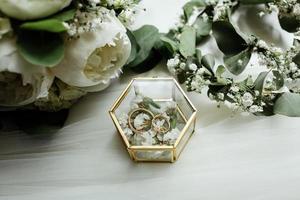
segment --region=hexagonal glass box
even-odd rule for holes
[[[173,162],[177,160],[183,149],[194,131],[195,127],[196,113],[197,111],[180,86],[174,78],[134,78],[128,85],[109,111],[109,113],[131,157],[135,161],[164,162]]]

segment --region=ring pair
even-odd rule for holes
[[[151,130],[151,129],[157,133],[165,134],[166,133],[170,130],[171,125],[170,124],[169,119],[161,114],[154,115],[152,112],[146,109],[142,108],[137,108],[130,112],[128,119],[128,123],[131,130],[136,133],[140,133]],[[134,126],[134,122],[135,118],[140,114],[145,114],[150,119],[145,120],[144,125],[138,128]],[[161,125],[160,122],[163,122]]]

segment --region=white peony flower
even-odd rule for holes
[[[70,85],[80,87],[80,88],[90,92],[103,90],[110,84],[110,80],[118,76],[121,70],[121,68],[126,62],[130,54],[131,48],[130,41],[126,34],[126,29],[116,17],[113,13],[109,12],[107,9],[101,8],[102,13],[104,14],[104,18],[101,23],[91,31],[87,32],[83,32],[80,36],[80,38],[71,40],[66,43],[65,59],[57,66],[51,69],[58,78]]]
[[[15,38],[7,38],[0,39],[0,106],[20,106],[32,103],[39,98],[45,97],[48,95],[48,91],[53,81],[53,76],[48,72],[46,68],[39,66],[35,66],[27,62],[18,54]]]
[[[72,0],[1,0],[0,7],[0,9],[2,12],[10,17],[15,18],[21,20],[28,20],[41,18],[46,17],[55,13],[61,10],[66,7],[70,4]]]
[[[10,22],[11,21],[7,18],[1,18],[0,16],[0,39],[6,34],[10,32],[12,30]]]

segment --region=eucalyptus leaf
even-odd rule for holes
[[[155,44],[159,38],[159,33],[157,28],[151,25],[145,25],[138,30],[131,32],[140,48],[137,52],[134,59],[129,63],[128,64],[127,66],[131,68],[134,68],[138,66],[143,62],[147,60],[150,55]]]
[[[240,90],[245,92],[251,90],[251,88],[252,88],[254,84],[253,81],[252,76],[248,76],[247,78],[239,83],[238,84],[238,88],[239,86]]]
[[[144,97],[143,100],[144,103],[148,105],[151,105],[156,108],[159,109],[161,108],[160,105],[153,101],[154,100],[148,97]]]
[[[20,54],[24,59],[33,64],[46,67],[52,67],[56,65],[63,59],[64,55],[64,42],[60,35],[56,33],[45,32],[31,31],[21,31],[18,36],[17,45]]]
[[[153,49],[150,52],[148,57],[140,63],[138,64],[134,67],[130,67],[130,71],[131,70],[137,73],[143,73],[150,70],[154,67],[160,62],[162,58],[161,54],[157,51]],[[126,69],[128,69],[128,66],[125,66]]]
[[[202,53],[200,49],[196,49],[196,56],[198,64],[201,64],[202,60]]]
[[[208,19],[207,20],[203,19],[204,18],[200,15],[196,20],[193,25],[193,26],[196,30],[196,40],[197,44],[204,38],[202,37],[208,36],[210,34],[212,27],[212,21]]]
[[[243,51],[237,54],[238,55],[230,56],[225,56],[224,58],[224,62],[226,67],[232,74],[237,75],[241,74],[245,69],[250,60],[252,51],[250,51],[252,50],[248,48]]]
[[[211,54],[207,54],[203,56],[201,60],[201,64],[210,71],[214,71],[213,70],[215,63],[215,59],[213,55]]]
[[[137,53],[138,52],[140,48],[133,34],[130,30],[129,31],[128,28],[126,33],[128,37],[130,40],[131,46],[131,50],[129,58],[127,59],[127,63],[129,63],[133,61],[136,57]]]
[[[177,79],[180,84],[183,84],[186,80],[186,73],[183,71],[179,72],[177,75]]]
[[[254,89],[258,91],[259,91],[260,94],[262,94],[264,83],[264,82],[266,78],[269,73],[270,72],[261,72],[256,79],[254,83]]]
[[[186,19],[189,19],[190,17],[193,13],[195,7],[203,7],[203,10],[206,6],[205,0],[192,0],[190,1],[183,6],[184,16],[185,14]]]
[[[171,55],[173,55],[178,49],[179,44],[173,40],[165,36],[161,36],[160,39],[163,43],[165,47],[166,47],[170,54]]]
[[[290,32],[297,32],[297,30],[300,25],[300,20],[298,20],[294,17],[284,16],[280,17],[279,16],[279,21],[282,28],[287,31]]]
[[[274,2],[274,0],[240,0],[238,1],[242,4],[263,4],[267,3]]]
[[[284,86],[284,79],[282,75],[279,71],[275,70],[271,72],[273,73],[273,75],[275,79],[274,78],[275,82],[276,88],[278,90]]]
[[[274,113],[288,116],[293,117],[300,117],[300,94],[290,93],[285,93],[279,97],[276,101],[274,107]]]
[[[223,73],[227,70],[226,69],[223,65],[219,65],[216,71],[217,84],[216,82],[215,85],[226,85],[227,83],[227,79],[226,79],[222,77]]]
[[[44,19],[46,20],[42,20],[34,22],[27,22],[23,23],[20,27],[22,29],[32,30],[43,31],[53,32],[57,33],[66,31],[67,30],[65,26],[64,26],[62,21],[55,19]]]
[[[176,115],[172,115],[170,118],[170,125],[172,129],[176,128],[177,122],[178,120]]]
[[[217,21],[212,24],[213,35],[216,40],[217,44],[219,48],[225,55],[226,56],[231,56],[236,55],[245,50],[248,46],[246,42],[237,32],[234,28],[234,27],[230,22],[226,21]]]
[[[227,70],[226,69],[223,65],[219,65],[216,71],[216,76],[217,78],[221,78],[223,73]]]
[[[299,67],[300,65],[300,52],[293,58],[293,62],[295,62]]]
[[[189,26],[185,26],[181,35],[180,38],[179,50],[182,56],[186,58],[195,54],[196,48],[196,32],[194,28]]]

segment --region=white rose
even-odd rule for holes
[[[0,16],[0,39],[6,34],[10,32],[12,30],[10,22],[11,21],[7,18],[1,18]]]
[[[10,17],[15,18],[21,20],[28,20],[42,18],[53,14],[61,10],[66,7],[70,4],[72,0],[1,0],[0,7],[0,9],[2,12]]]
[[[32,103],[38,98],[44,97],[48,95],[48,91],[53,81],[53,76],[50,75],[45,68],[39,66],[35,66],[27,62],[18,54],[15,38],[7,38],[0,39],[0,106],[20,106]]]
[[[130,54],[131,48],[130,41],[126,34],[126,29],[116,17],[113,13],[103,9],[106,13],[106,20],[105,20],[91,31],[82,33],[79,39],[74,39],[67,42],[65,48],[65,58],[59,65],[51,69],[57,77],[66,83],[73,86],[79,87],[89,92],[98,91],[105,89],[110,84],[110,80],[118,76],[121,71],[121,67],[125,64]]]

